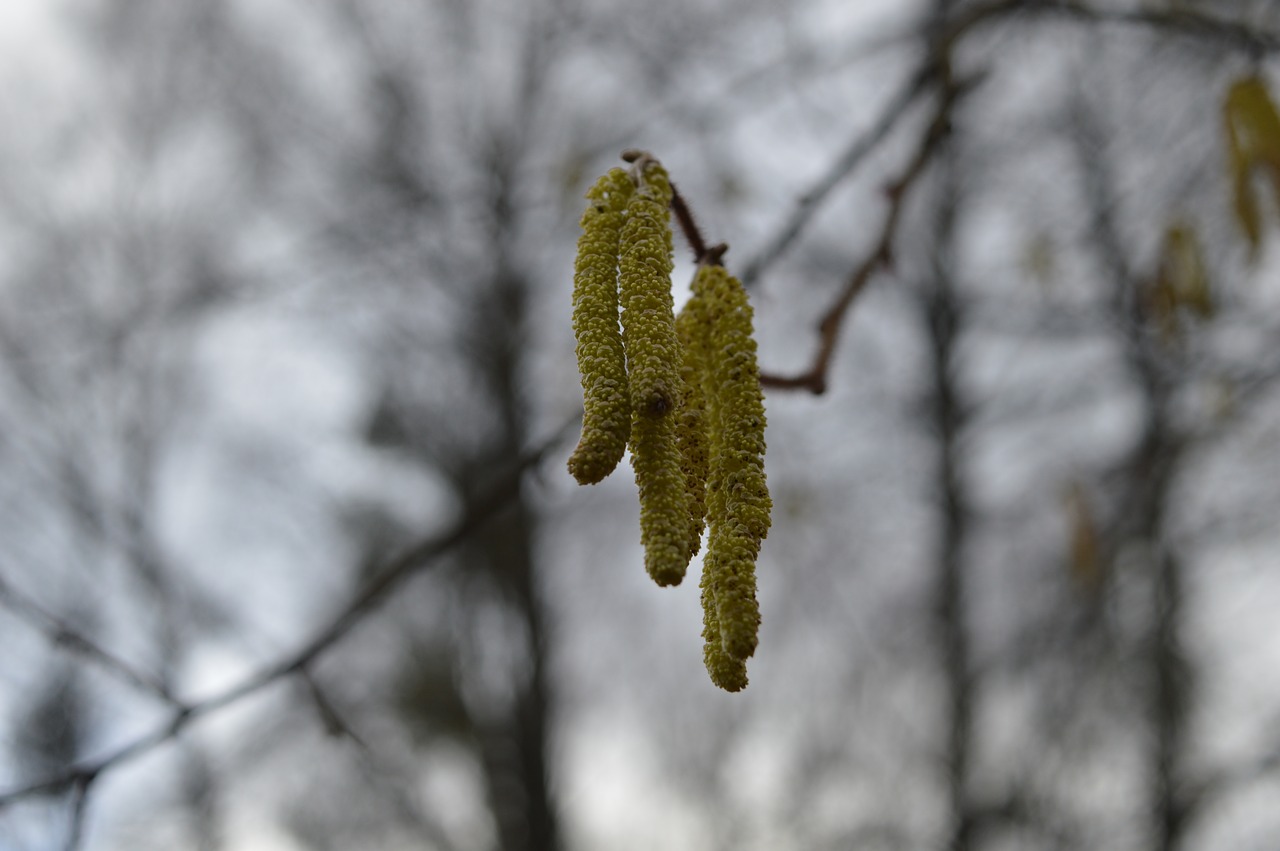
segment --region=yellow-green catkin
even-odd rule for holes
[[[763,466],[765,417],[752,326],[752,313],[743,285],[720,266],[704,266],[698,270],[693,287],[694,297],[704,299],[707,327],[707,360],[703,379],[707,403],[710,458],[707,486],[708,545],[703,568],[704,636],[707,642],[704,653],[709,673],[716,684],[731,691],[745,686],[745,672],[732,663],[743,663],[755,651],[760,620],[756,591],[755,564],[761,544],[769,529],[771,505]]]
[[[707,323],[704,300],[696,296],[690,298],[676,318],[676,329],[682,352],[681,383],[682,398],[677,415],[677,441],[680,448],[685,479],[689,519],[689,558],[698,553],[705,522],[706,500],[706,482],[709,466],[709,442],[705,391],[703,379],[707,366]]]
[[[658,417],[675,408],[678,404],[680,353],[676,334],[671,284],[673,245],[669,208],[672,192],[667,174],[660,164],[650,160],[637,164],[641,183],[629,200],[621,236],[620,274],[623,338],[627,359],[633,411]]]
[[[632,462],[639,492],[641,537],[647,573],[660,585],[676,585],[683,579],[689,559],[689,517],[682,460],[676,434],[677,411],[681,400],[681,355],[675,328],[671,280],[673,250],[669,208],[672,192],[665,170],[655,161],[644,159],[636,164],[640,184],[629,201],[622,233],[619,282],[622,310],[622,333],[630,382]]]
[[[702,587],[702,602],[704,613],[703,637],[704,641],[704,664],[713,683],[726,691],[733,692],[741,691],[749,684],[745,661],[728,654],[724,649],[713,593],[707,580],[707,574],[704,567]]]
[[[582,229],[575,266],[573,302],[573,325],[577,343],[576,352],[584,397],[583,427],[580,442],[568,462],[569,471],[580,484],[596,484],[612,472],[623,456],[631,431],[630,393],[622,338],[619,328],[618,268],[625,209],[634,189],[634,183],[625,170],[616,167],[601,177],[585,196],[590,200],[581,220]]]

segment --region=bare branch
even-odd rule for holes
[[[305,666],[298,671],[298,678],[304,686],[328,735],[348,739],[364,752],[370,747],[341,716],[332,702],[316,682],[310,671]]]
[[[49,642],[82,657],[133,688],[148,693],[177,708],[182,706],[161,679],[139,669],[100,646],[96,642],[77,631],[29,597],[15,589],[0,577],[0,604],[44,635]]]
[[[1122,10],[1095,8],[1079,2],[1044,3],[1043,9],[1033,6],[1032,11],[1042,11],[1081,22],[1143,26],[1201,40],[1219,41],[1259,56],[1280,51],[1280,35],[1251,28],[1238,22],[1188,11]]]
[[[87,779],[75,784],[72,791],[71,812],[67,836],[63,851],[78,851],[82,843],[84,822],[88,803],[88,794],[90,781]]]
[[[1141,9],[1125,10],[1102,8],[1072,0],[994,0],[989,3],[972,7],[955,17],[947,28],[944,40],[948,48],[970,30],[983,24],[1019,15],[1046,15],[1086,24],[1104,24],[1143,27],[1204,41],[1218,42],[1260,56],[1280,52],[1280,35],[1252,28],[1238,22],[1190,11]]]
[[[301,671],[345,636],[408,578],[463,541],[485,522],[499,513],[516,498],[525,474],[562,442],[567,432],[567,427],[524,455],[477,498],[463,515],[447,530],[410,547],[384,565],[366,587],[306,643],[300,650],[210,698],[181,708],[163,725],[96,761],[81,763],[58,775],[0,794],[0,809],[26,798],[74,787],[83,787],[85,795],[97,777],[172,740],[194,720],[229,706]]]
[[[763,387],[791,390],[806,390],[816,395],[825,393],[830,365],[834,356],[842,323],[850,307],[876,272],[891,264],[894,239],[909,190],[926,168],[939,144],[949,131],[952,109],[959,96],[971,87],[971,83],[944,86],[934,117],[923,135],[912,159],[901,175],[886,188],[888,206],[877,238],[870,251],[854,269],[846,283],[818,324],[819,344],[811,365],[803,372],[789,376],[762,374],[760,380]]]
[[[693,252],[695,262],[701,262],[706,255],[707,251],[705,240],[693,216],[690,208],[673,181],[671,185],[672,192],[671,209]]]
[[[1217,41],[1242,48],[1257,56],[1280,52],[1280,35],[1255,30],[1236,22],[1186,11],[1123,11],[1094,8],[1083,3],[1042,0],[997,0],[970,9],[952,20],[937,43],[937,50],[890,99],[871,127],[852,141],[822,176],[798,199],[796,209],[754,258],[744,268],[741,279],[748,288],[787,251],[832,191],[840,185],[884,139],[938,73],[946,57],[958,41],[976,27],[1022,14],[1044,14],[1084,23],[1144,26],[1202,40]]]
[[[916,72],[890,100],[870,129],[853,140],[822,176],[798,199],[796,209],[764,247],[746,266],[741,276],[744,286],[751,287],[761,275],[784,254],[833,190],[854,172],[861,163],[883,140],[924,90],[936,72],[935,64],[930,62]]]
[[[668,178],[669,185],[672,193],[670,209],[694,255],[695,262],[701,262],[707,254],[707,246],[700,229],[697,225],[690,208],[673,181]],[[621,159],[634,165],[633,177],[638,181],[646,163],[661,165],[660,161],[650,152],[638,149],[626,149],[619,154]]]

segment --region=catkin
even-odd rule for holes
[[[716,607],[708,573],[704,567],[703,577],[701,585],[704,616],[703,636],[704,640],[704,664],[713,683],[726,691],[735,692],[742,690],[748,685],[748,679],[745,660],[730,655],[725,651],[721,637],[720,625],[716,613]]]
[[[619,283],[623,308],[622,333],[626,354],[633,412],[659,418],[678,404],[680,352],[675,327],[671,282],[673,245],[669,207],[672,191],[663,166],[651,160],[640,166],[640,185],[629,200],[621,236],[620,271]]]
[[[760,618],[756,592],[755,565],[761,542],[769,530],[771,505],[763,467],[765,417],[752,329],[752,311],[741,283],[719,266],[701,266],[694,280],[693,297],[704,299],[708,334],[707,362],[703,376],[708,412],[710,455],[707,489],[708,543],[703,577],[708,669],[714,679],[722,675],[712,664],[723,667],[719,654],[741,661],[755,653]]]
[[[704,300],[696,296],[690,298],[676,318],[676,329],[682,352],[681,383],[682,398],[677,417],[677,440],[680,450],[685,479],[689,520],[688,554],[691,559],[698,552],[705,523],[706,499],[706,482],[709,464],[708,416],[703,378],[707,362],[708,332]]]
[[[673,297],[671,293],[672,245],[669,208],[672,192],[665,170],[656,161],[644,160],[637,164],[641,183],[630,199],[622,232],[619,283],[622,308],[622,333],[630,382],[632,463],[639,492],[641,537],[647,573],[660,585],[676,585],[683,579],[689,559],[689,517],[682,460],[676,434],[677,409],[681,400],[680,351],[675,329]]]
[[[576,352],[584,397],[583,427],[580,442],[568,462],[569,471],[580,484],[596,484],[608,475],[621,460],[631,433],[630,394],[623,343],[619,328],[618,269],[624,212],[635,185],[625,170],[616,167],[600,178],[585,196],[590,200],[581,220],[582,229],[575,266],[573,302],[573,325],[577,343]]]

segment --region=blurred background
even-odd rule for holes
[[[1263,0],[1112,2],[758,0],[8,0],[0,8],[0,825],[0,849],[585,851],[589,849],[1275,849],[1280,830],[1280,523],[1279,127],[1255,101],[1232,137],[1227,92],[1241,78],[1264,92],[1280,49],[1280,8]],[[696,571],[679,589],[657,589],[643,573],[631,471],[582,489],[564,471],[582,409],[569,313],[573,254],[585,188],[631,147],[654,151],[753,296],[762,370],[779,379],[805,374],[820,343],[815,323],[846,292],[854,295],[818,394],[813,383],[766,393],[774,524],[758,565],[764,627],[745,693],[720,693],[703,672]],[[677,299],[693,269],[677,238]]]

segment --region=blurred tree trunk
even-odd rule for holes
[[[464,544],[465,558],[486,571],[523,638],[525,670],[512,675],[510,699],[496,717],[478,721],[477,730],[500,851],[555,851],[560,847],[556,811],[550,788],[549,742],[550,730],[550,689],[548,681],[546,615],[539,593],[535,554],[536,512],[521,490],[502,512]],[[530,128],[540,82],[541,32],[534,26],[525,38],[519,106],[506,127],[495,128],[488,163],[489,182],[487,242],[491,249],[490,279],[478,289],[468,348],[495,415],[495,433],[458,481],[468,501],[478,493],[474,487],[494,471],[514,469],[533,438],[529,431],[529,401],[524,388],[529,279],[520,272],[518,251],[521,209],[516,198],[526,134]]]
[[[550,794],[548,755],[549,721],[546,618],[538,590],[537,564],[533,554],[537,515],[521,492],[492,521],[480,527],[464,546],[468,563],[463,569],[481,568],[488,573],[523,637],[527,670],[513,679],[510,703],[498,718],[478,724],[481,754],[486,773],[490,799],[502,851],[552,851],[559,847],[555,808]],[[475,459],[474,467],[463,474],[466,482],[480,482],[495,470],[514,469],[529,440],[525,402],[521,390],[521,345],[526,281],[512,269],[499,267],[492,282],[492,311],[476,312],[485,327],[477,329],[476,339],[484,341],[485,349],[477,353],[502,424],[491,449]]]
[[[968,790],[973,742],[973,677],[967,612],[968,584],[965,572],[965,555],[970,511],[963,483],[960,442],[966,418],[957,383],[955,347],[962,328],[962,306],[955,287],[955,229],[960,202],[955,150],[947,140],[941,141],[935,154],[933,202],[935,212],[931,221],[930,269],[921,307],[926,328],[929,363],[930,398],[928,407],[937,455],[934,477],[940,517],[935,580],[935,637],[945,684],[944,715],[945,793],[950,820],[943,847],[957,851],[971,851],[977,818]],[[929,37],[933,50],[938,50],[939,33],[953,5],[952,0],[935,0],[933,25]],[[944,70],[948,86],[950,70]]]
[[[961,325],[961,310],[952,277],[954,229],[957,203],[954,168],[945,147],[939,155],[937,201],[931,282],[923,296],[923,317],[927,323],[931,387],[930,422],[937,445],[935,477],[940,525],[938,533],[935,585],[936,637],[945,685],[945,736],[946,794],[951,821],[945,847],[959,851],[971,849],[976,816],[967,791],[973,736],[973,683],[967,610],[968,586],[965,574],[964,552],[968,535],[969,507],[963,484],[959,444],[966,420],[956,381],[955,348]]]
[[[1167,519],[1170,496],[1185,444],[1174,423],[1173,399],[1181,370],[1173,354],[1177,348],[1161,335],[1143,306],[1143,280],[1128,258],[1115,219],[1117,185],[1106,152],[1106,139],[1095,115],[1082,103],[1075,110],[1079,151],[1084,170],[1093,240],[1110,284],[1113,327],[1119,329],[1126,368],[1139,393],[1144,419],[1141,434],[1122,470],[1122,493],[1112,525],[1116,545],[1137,549],[1150,584],[1150,622],[1147,629],[1146,676],[1139,676],[1151,735],[1149,782],[1152,845],[1158,851],[1178,851],[1185,843],[1187,808],[1180,779],[1187,748],[1187,709],[1193,693],[1193,674],[1181,643],[1185,613],[1181,559],[1174,553]]]

